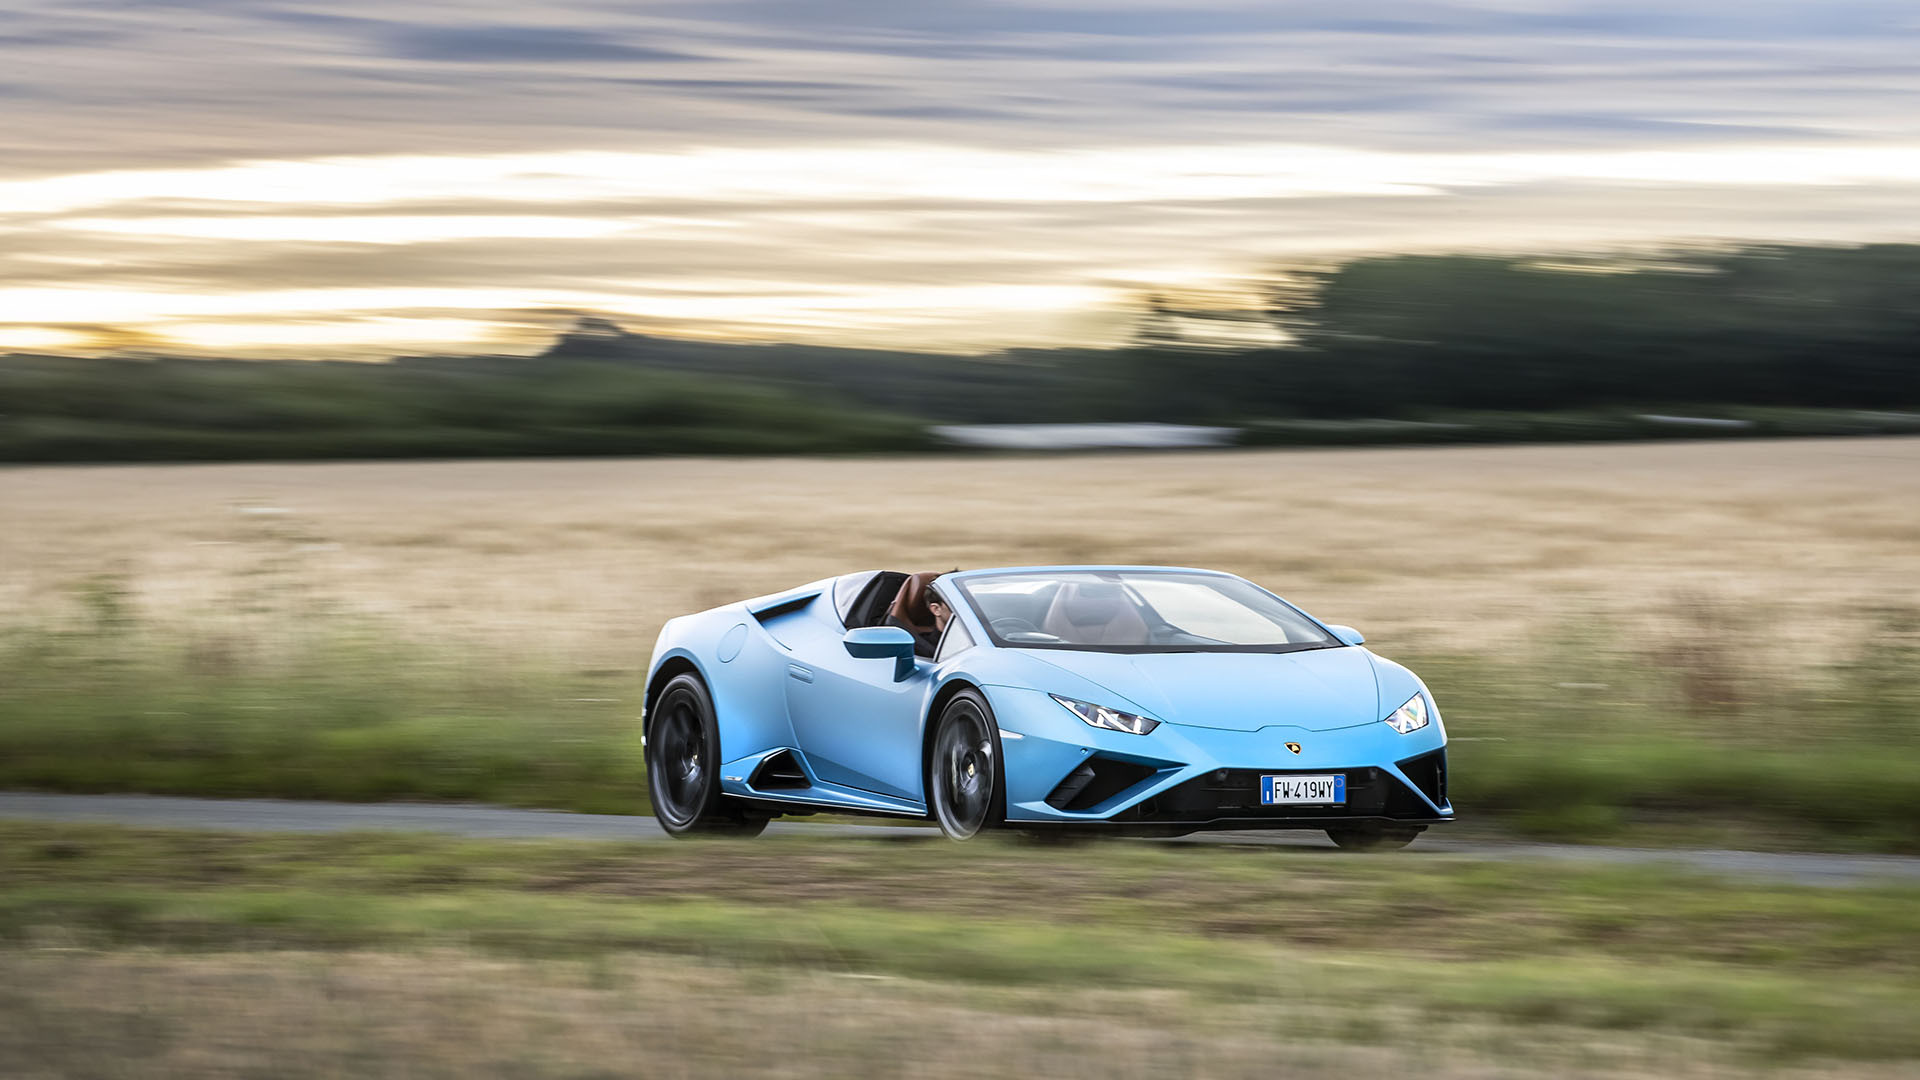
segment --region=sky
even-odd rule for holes
[[[1287,267],[1375,252],[1636,252],[1699,242],[1920,240],[1920,4],[1910,0],[1671,0],[1486,0],[1452,3],[1106,0],[716,0],[516,3],[335,0],[0,0],[0,349],[350,356],[433,351],[531,351],[585,311],[643,333],[960,350],[1122,341],[1151,293],[1231,305]]]

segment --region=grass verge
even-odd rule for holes
[[[1751,1064],[1832,1059],[1893,1062],[1920,1059],[1920,1036],[1909,1020],[1920,999],[1920,887],[1893,884],[1843,890],[1757,885],[1658,868],[1583,868],[1554,864],[1348,858],[1305,852],[1196,849],[1113,843],[1061,851],[1013,845],[773,838],[748,843],[584,844],[461,841],[422,836],[231,836],[0,823],[0,955],[51,948],[112,956],[137,947],[172,954],[431,950],[571,963],[633,956],[774,980],[825,976],[901,979],[1003,1017],[1039,1009],[1077,1015],[1089,995],[1130,995],[1129,1011],[1150,999],[1183,1013],[1241,1012],[1250,1018],[1315,1017],[1307,1042],[1400,1044],[1472,1030],[1534,1033],[1548,1039],[1702,1040]]]

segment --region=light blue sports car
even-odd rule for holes
[[[1444,728],[1429,691],[1412,672],[1363,648],[1359,632],[1320,621],[1246,580],[1222,572],[1164,567],[1072,566],[915,573],[864,571],[670,620],[660,634],[650,665],[643,730],[652,805],[668,833],[758,833],[772,816],[826,812],[930,817],[955,840],[1002,827],[1057,835],[1076,828],[1170,835],[1210,829],[1322,829],[1343,848],[1402,847],[1432,823],[1450,820]]]

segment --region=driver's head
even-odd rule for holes
[[[928,596],[927,607],[933,618],[936,630],[944,631],[952,616],[952,611],[942,600],[934,596]]]

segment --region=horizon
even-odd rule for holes
[[[1032,1],[903,9],[878,4],[663,3],[618,13],[576,2],[529,13],[503,5],[223,3],[53,5],[15,3],[0,97],[11,113],[0,166],[0,351],[332,356],[539,351],[579,315],[606,316],[637,335],[962,353],[1122,343],[1150,293],[1233,307],[1284,266],[1376,254],[1444,252],[1633,252],[1695,244],[1900,242],[1920,239],[1920,15],[1896,2],[1689,4],[1679,11],[1553,0],[1351,6]]]

